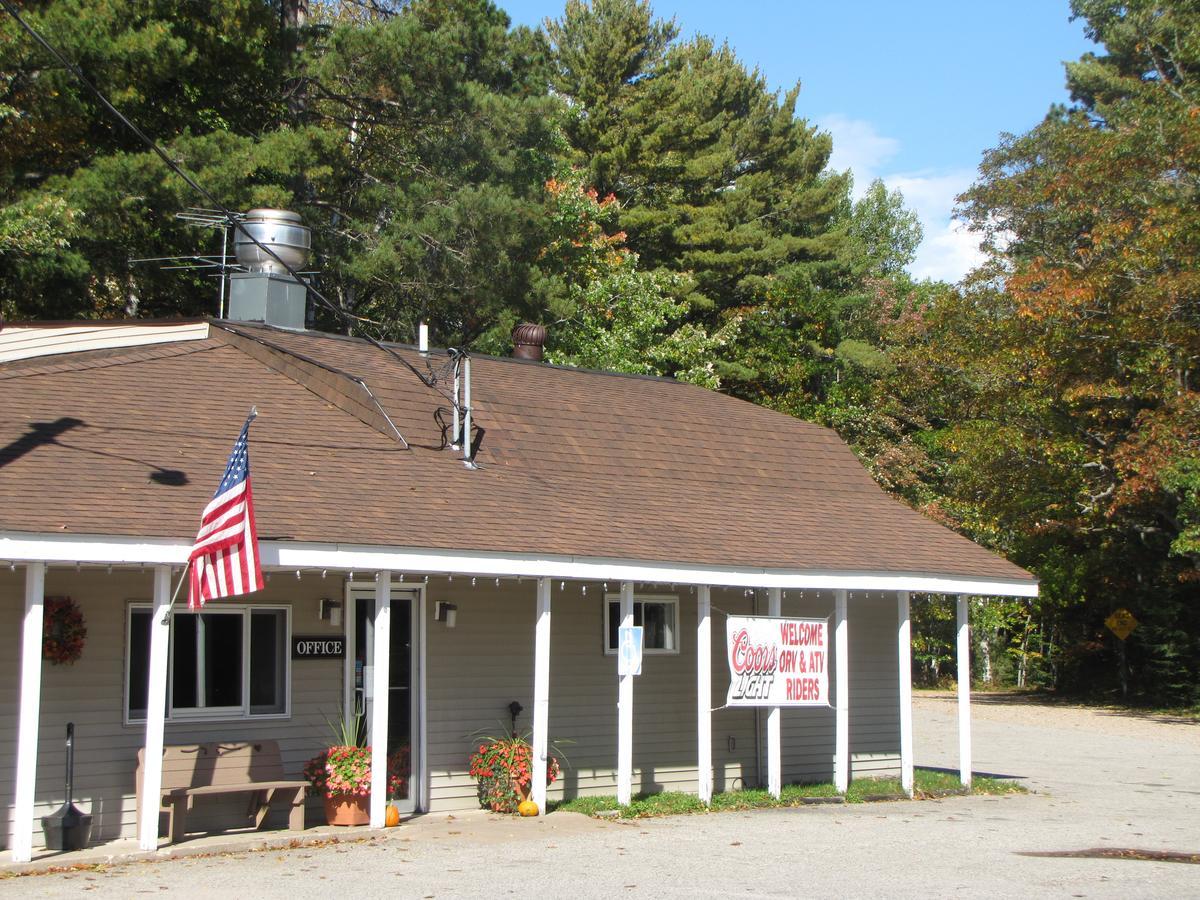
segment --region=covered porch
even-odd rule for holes
[[[783,784],[828,763],[839,790],[845,790],[857,765],[867,765],[873,746],[895,747],[879,765],[897,766],[907,790],[913,781],[908,607],[912,593],[959,594],[960,765],[965,783],[970,779],[968,596],[1031,595],[1035,585],[919,576],[736,569],[554,556],[479,554],[263,541],[260,553],[277,589],[297,590],[288,637],[318,626],[321,599],[350,600],[350,587],[371,593],[372,697],[370,729],[378,788],[372,791],[370,828],[383,828],[392,658],[393,597],[415,595],[413,644],[412,797],[415,809],[461,808],[472,799],[464,770],[470,733],[497,721],[508,698],[530,701],[534,802],[546,810],[545,765],[556,736],[578,742],[570,762],[580,763],[567,792],[615,790],[621,803],[640,790],[686,783],[707,803],[714,790],[761,783],[777,795]],[[57,578],[108,577],[109,568],[140,582],[151,611],[144,723],[110,723],[157,760],[169,727],[167,695],[170,593],[189,548],[174,542],[28,535],[0,538],[0,556],[25,597],[20,623],[20,673],[10,849],[14,862],[31,859],[38,825],[38,783],[61,772],[38,747],[50,739],[42,683],[43,605]],[[723,614],[791,615],[831,612],[833,709],[826,715],[832,736],[819,716],[774,708],[756,712],[722,710],[724,642],[712,623]],[[272,727],[288,726],[294,759],[325,739],[327,710],[343,709],[355,685],[350,667],[334,663],[302,673],[289,669],[289,706]],[[616,657],[604,646],[612,612],[620,624],[633,624],[637,606],[672,604],[671,644],[641,677],[617,675]],[[148,805],[136,825],[137,846],[146,851],[159,847],[159,813]],[[457,624],[434,620],[434,603],[456,604]],[[860,720],[851,716],[858,696],[866,706],[891,705]],[[209,732],[246,734],[246,726],[210,721]],[[150,797],[162,772],[147,764],[143,790]],[[796,749],[802,732],[814,733],[821,749]],[[57,717],[70,716],[70,704],[54,699]],[[295,704],[302,681],[307,685],[303,709]],[[113,771],[114,783],[129,776]]]

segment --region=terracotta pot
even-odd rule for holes
[[[349,794],[337,794],[330,796],[326,796],[324,802],[327,821],[328,825],[349,826],[359,826],[369,824],[370,819],[369,804],[369,797]]]

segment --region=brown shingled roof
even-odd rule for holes
[[[252,470],[260,537],[288,540],[456,550],[559,554],[584,557],[840,572],[908,573],[1031,582],[1031,575],[897,502],[878,487],[834,432],[736,399],[671,380],[598,373],[507,359],[473,358],[475,421],[487,431],[473,472],[443,442],[435,411],[450,404],[386,351],[356,339],[237,323],[214,323],[208,339],[37,358],[0,366],[0,531],[133,535],[190,540],[249,405],[261,413],[251,433]],[[447,357],[393,348],[419,370],[440,366]]]

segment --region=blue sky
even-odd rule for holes
[[[657,15],[676,19],[684,37],[699,33],[728,41],[748,67],[758,67],[772,87],[786,89],[801,82],[798,115],[833,133],[833,167],[854,170],[857,189],[864,189],[874,176],[903,191],[908,205],[920,215],[927,236],[910,271],[916,276],[958,280],[978,258],[975,238],[951,220],[954,196],[973,183],[983,151],[996,145],[1002,132],[1020,133],[1039,123],[1052,103],[1067,102],[1062,63],[1091,49],[1080,22],[1070,22],[1068,0],[861,0],[841,3],[773,0],[671,2],[652,0]],[[560,16],[563,0],[496,0],[518,24],[537,25],[547,16]]]

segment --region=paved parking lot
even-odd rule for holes
[[[976,770],[1020,777],[1034,794],[722,814],[629,822],[602,822],[562,813],[532,822],[483,814],[427,817],[364,842],[116,866],[105,869],[0,880],[0,897],[130,896],[168,892],[210,898],[256,896],[293,898],[562,896],[775,897],[1200,897],[1200,866],[1186,863],[1051,855],[1108,848],[1200,854],[1200,725],[1081,709],[982,699],[975,707]],[[954,699],[948,696],[919,696],[914,707],[917,764],[955,767],[957,748]]]

